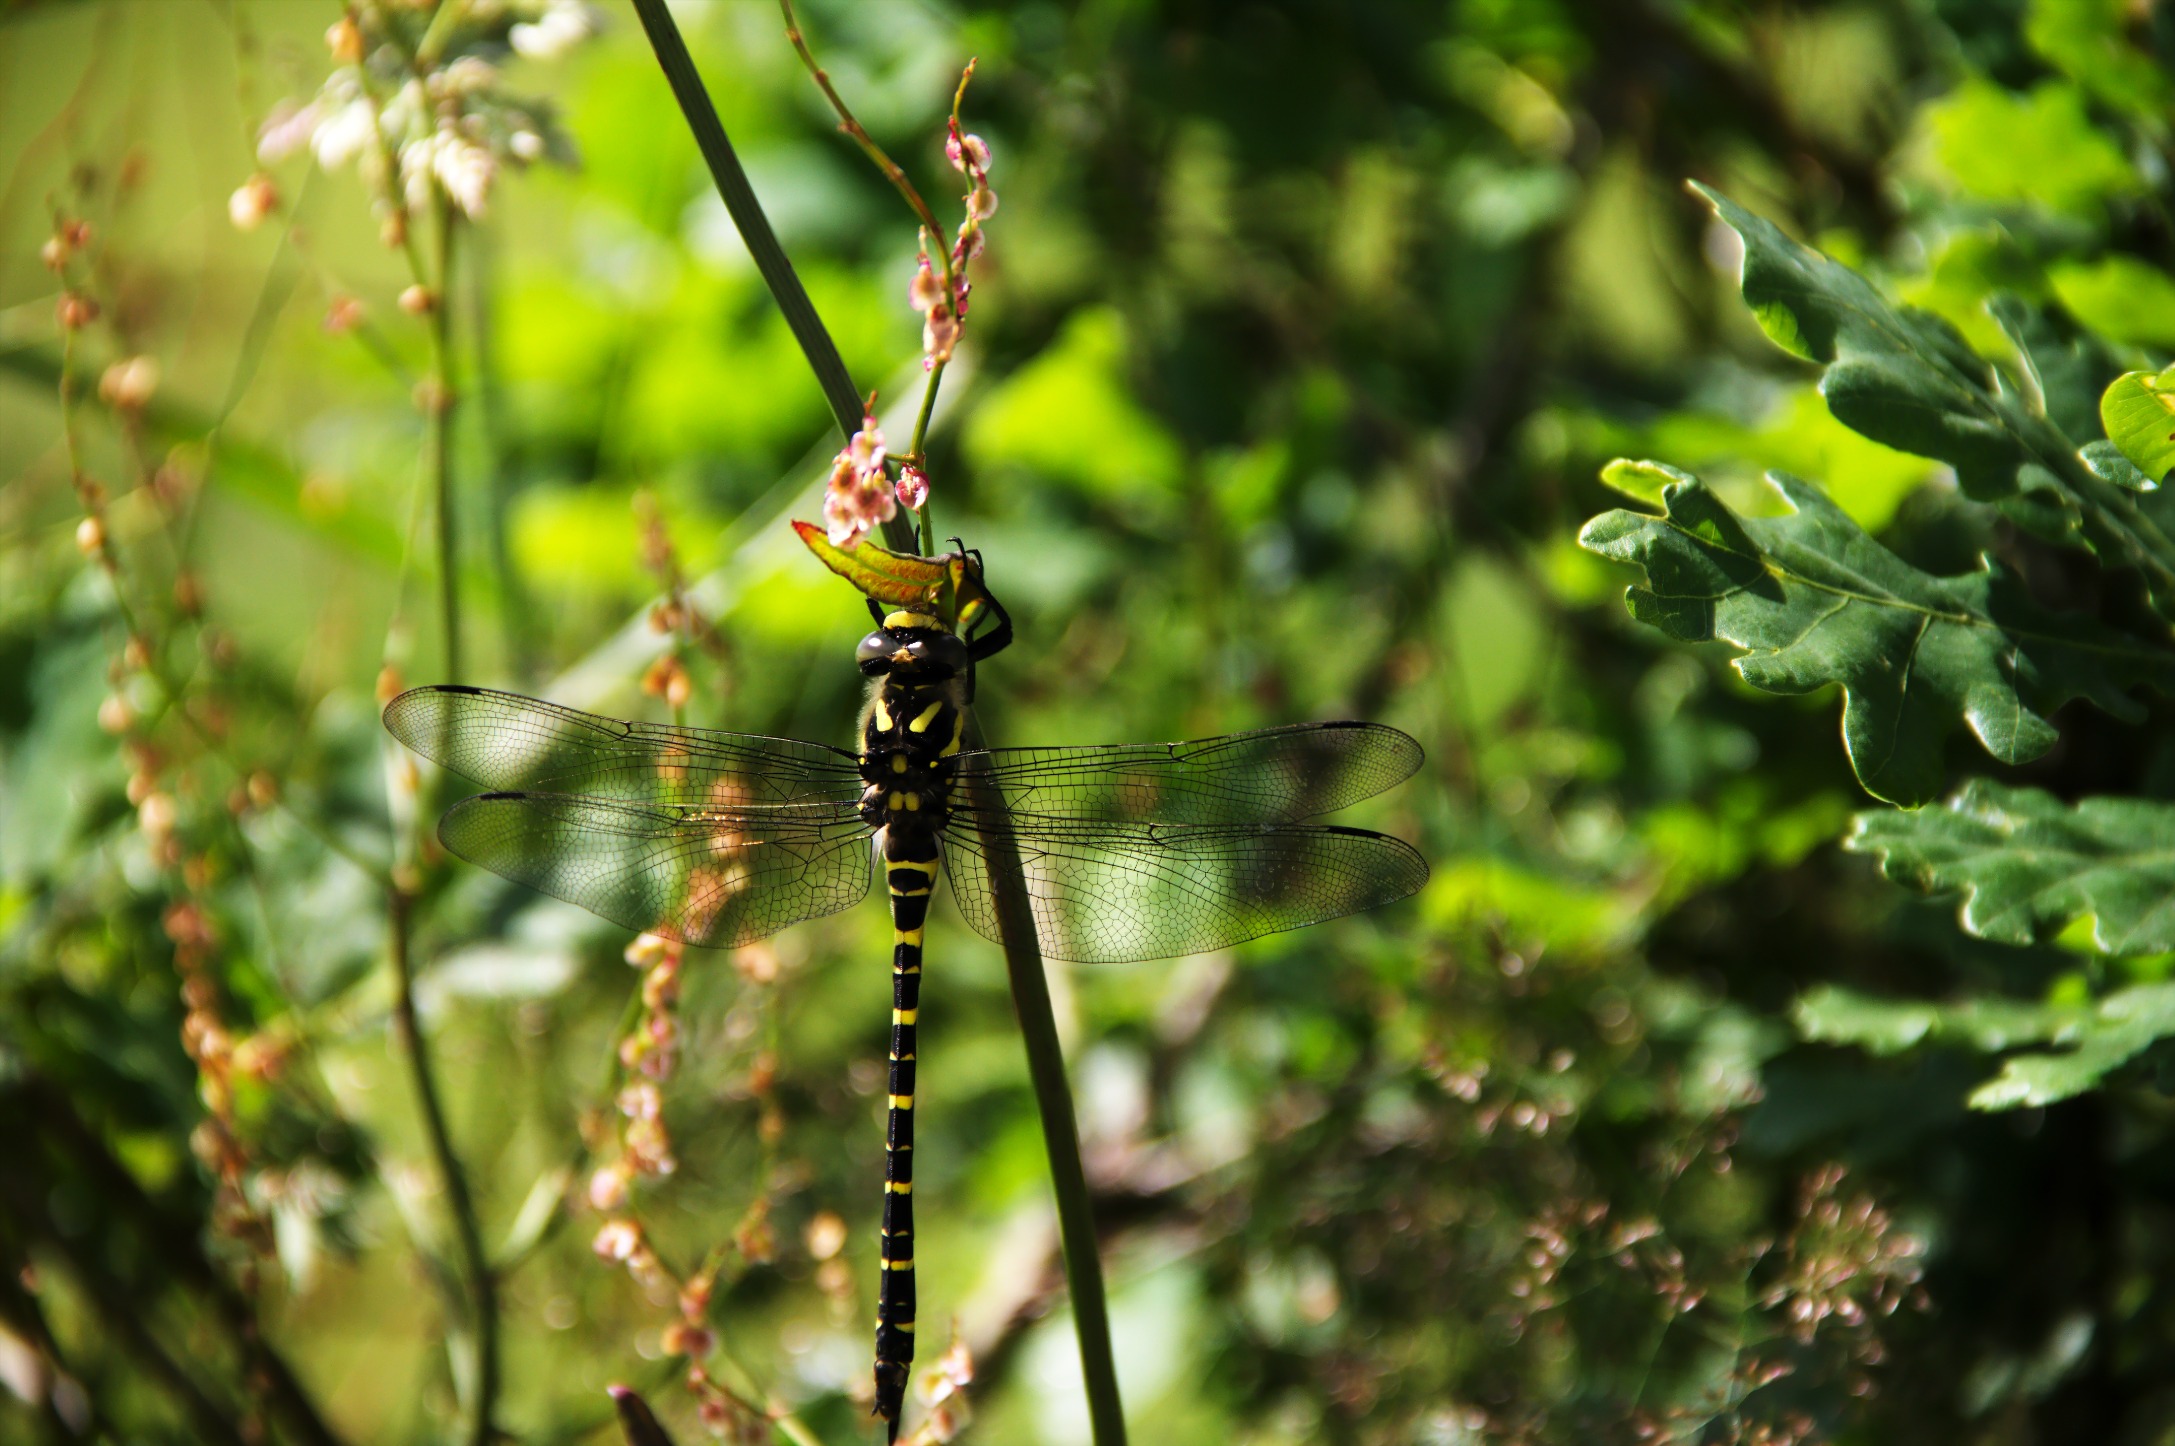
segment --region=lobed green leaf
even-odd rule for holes
[[[1945,1044],[1991,1053],[2031,1045],[2054,1046],[2009,1057],[1998,1074],[1973,1090],[1967,1101],[1974,1108],[1991,1111],[2048,1105],[2098,1087],[2108,1075],[2175,1031],[2175,983],[2132,985],[2091,1003],[2045,1003],[1989,998],[1944,1003],[1884,999],[1833,986],[1812,990],[1798,1000],[1792,1015],[1802,1037],[1817,1042],[1854,1045],[1878,1055],[1895,1055],[1924,1044]]]
[[[2085,425],[2073,399],[2084,354],[2065,356],[2022,328],[2022,315],[2013,304],[1996,312],[2035,384],[2021,393],[1970,348],[1953,326],[1929,312],[1891,303],[1858,273],[1792,240],[1776,226],[1710,189],[1694,187],[1744,242],[1742,294],[1768,335],[1788,351],[1825,367],[1820,389],[1838,420],[1878,442],[1949,464],[1966,496],[1999,504],[2020,524],[2057,543],[2088,546],[2107,565],[2138,570],[2160,615],[2175,621],[2175,499],[2138,495],[2102,478],[2078,456],[2078,438],[2056,424]]]
[[[1977,572],[1942,578],[1920,571],[1878,544],[1815,487],[1780,473],[1767,478],[1793,509],[1788,517],[1740,519],[1699,479],[1651,463],[1626,471],[1674,478],[1662,491],[1663,515],[1617,509],[1590,520],[1579,539],[1591,551],[1644,568],[1648,583],[1626,592],[1632,615],[1683,641],[1724,641],[1745,650],[1734,664],[1744,679],[1764,691],[1791,694],[1839,683],[1844,691],[1843,740],[1860,781],[1874,796],[1907,806],[1925,802],[1941,788],[1943,743],[1965,725],[1995,758],[2015,764],[2043,755],[2058,735],[2046,716],[2070,698],[2085,697],[2118,718],[2134,721],[2143,711],[2124,691],[2140,683],[2175,692],[2175,655],[2078,614],[2058,613],[2035,604],[2015,578],[1988,562]]]
[[[2052,937],[2076,920],[2090,918],[2093,948],[2106,955],[2135,955],[2175,950],[2175,805],[2138,799],[2090,798],[2071,806],[2042,791],[1973,779],[1943,806],[1909,814],[1885,811],[1860,814],[1845,847],[1877,856],[1886,877],[1920,893],[1964,892],[1961,921],[1970,934],[2019,946]]]

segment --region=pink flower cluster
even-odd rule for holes
[[[886,441],[872,411],[865,413],[863,425],[835,457],[827,485],[823,508],[830,541],[836,546],[851,550],[873,529],[895,516],[897,501],[906,499],[908,490],[903,478],[896,494],[886,471]],[[918,506],[926,497],[926,479],[908,506]]]
[[[955,116],[949,121],[946,154],[952,165],[966,176],[970,187],[965,197],[965,216],[949,255],[945,278],[938,277],[928,254],[929,237],[924,233],[918,267],[909,289],[910,305],[924,316],[924,367],[930,370],[949,361],[960,337],[971,288],[967,278],[967,265],[983,251],[982,222],[995,213],[998,199],[988,184],[989,148],[980,137],[962,132]]]

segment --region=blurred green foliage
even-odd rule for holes
[[[1874,808],[1837,741],[1836,669],[1786,679],[1775,698],[1728,665],[1636,624],[1617,601],[1635,571],[1575,545],[1612,456],[1656,456],[1704,477],[1706,507],[1748,535],[1807,526],[1758,481],[1770,466],[1825,492],[1822,526],[1887,566],[1957,588],[1991,554],[2029,604],[2165,649],[2170,590],[2156,539],[2161,468],[2135,451],[2079,457],[2109,382],[2167,362],[2170,26],[2159,9],[2019,0],[1911,4],[812,5],[810,40],[868,128],[929,196],[957,190],[941,137],[959,65],[978,57],[966,115],[989,142],[1001,206],[929,449],[938,534],[982,548],[1023,641],[982,672],[983,717],[997,743],[1187,737],[1311,717],[1378,717],[1428,746],[1423,775],[1353,819],[1418,841],[1435,867],[1413,904],[1249,945],[1227,957],[1056,971],[1135,1438],[1156,1443],[2161,1439],[2175,1423],[2163,945],[2068,874],[2028,929],[1919,895],[1840,846],[1854,811]],[[524,1442],[612,1439],[611,1381],[631,1382],[682,1440],[702,1439],[669,1292],[597,1259],[588,1171],[618,1150],[617,1047],[638,981],[624,934],[432,855],[404,852],[447,788],[414,785],[377,725],[377,678],[442,669],[417,385],[432,363],[355,164],[265,163],[277,206],[250,231],[229,202],[280,98],[318,92],[337,6],[18,4],[0,12],[0,1438],[445,1439],[475,1384],[457,1213],[433,1164],[396,1028],[390,942],[412,940],[422,1023],[501,1286],[501,1425]],[[673,640],[646,624],[672,570],[714,641],[685,648],[689,722],[842,741],[858,699],[859,599],[820,570],[783,525],[811,516],[837,439],[630,16],[560,57],[502,56],[510,91],[546,98],[578,168],[504,166],[444,296],[460,397],[452,469],[470,679],[629,716],[666,717],[641,682]],[[678,1169],[635,1184],[634,1210],[675,1274],[718,1261],[713,1378],[824,1441],[864,1439],[884,1050],[883,919],[873,907],[788,931],[768,953],[689,956],[678,1069],[661,1090]],[[1084,1442],[1045,1168],[1002,967],[942,905],[931,936],[917,1192],[925,1362],[949,1324],[972,1349],[981,1440]],[[903,439],[919,396],[912,219],[834,127],[759,0],[676,8],[758,192],[855,377]],[[1912,801],[1961,784],[1958,808],[1864,814],[1851,846],[1933,890],[1974,880],[1958,848],[1991,797],[2027,797],[2028,826],[2152,856],[2175,788],[2168,702],[2101,688],[2114,713],[2034,694],[2039,717],[1998,746],[1924,738]],[[66,284],[100,314],[65,338],[48,240],[81,219]],[[110,573],[80,550],[81,473],[101,486]],[[246,1066],[210,1080],[198,1012]],[[403,936],[386,903],[389,870],[415,894]],[[1660,470],[1615,472],[1651,514]],[[1742,208],[1725,218],[1680,184],[1695,177]]]

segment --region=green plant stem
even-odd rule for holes
[[[860,426],[864,405],[836,348],[764,215],[664,0],[633,0],[634,7],[730,216],[809,363],[843,434],[850,437]]]
[[[831,82],[827,72],[818,64],[801,31],[791,0],[779,0],[789,42],[840,119],[839,129],[852,139],[916,213],[932,238],[941,237],[941,232],[931,210],[904,172],[875,141],[852,113]],[[940,256],[940,263],[946,267],[947,283],[949,279],[949,256]]]
[[[444,192],[433,189],[435,274],[427,284],[433,294],[429,316],[430,372],[425,389],[426,427],[425,462],[434,501],[440,573],[444,682],[463,682],[460,587],[452,473],[452,422],[456,400],[451,381],[451,285],[456,215]]]
[[[1112,1350],[1104,1282],[1070,1090],[1016,838],[1009,828],[1000,789],[970,766],[961,770],[960,781],[973,804],[991,873],[1001,941],[1044,1136],[1058,1212],[1058,1221],[1095,1446],[1124,1446],[1125,1427]],[[969,712],[964,742],[971,752],[988,748],[977,717]]]
[[[496,1434],[494,1417],[500,1377],[497,1277],[487,1253],[466,1173],[451,1143],[435,1075],[415,1006],[413,961],[410,947],[412,895],[398,886],[389,893],[389,935],[395,988],[394,1015],[395,1033],[411,1077],[434,1166],[452,1214],[468,1292],[475,1359],[474,1394],[467,1438],[471,1446],[490,1446]]]

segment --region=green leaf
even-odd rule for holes
[[[2175,345],[2175,281],[2165,271],[2130,256],[2110,255],[2091,262],[2061,262],[2048,267],[2048,280],[2065,307],[2087,326],[2114,341],[2128,344],[2166,347]]]
[[[2100,430],[2098,403],[2103,387],[2120,368],[2096,338],[2076,325],[2059,307],[2037,305],[2014,293],[1999,293],[1989,298],[1985,308],[2011,346],[2031,392],[2033,406],[2072,441],[2090,441]]]
[[[1810,991],[1796,1002],[1792,1017],[1802,1037],[1815,1042],[1855,1045],[1877,1055],[1894,1055],[1925,1044],[1948,1044],[1991,1054],[2033,1044],[2058,1048],[2013,1055],[1996,1076],[1976,1088],[1967,1099],[1972,1108],[1991,1111],[2047,1105],[2098,1087],[2107,1075],[2175,1031],[2175,983],[2150,983],[2123,988],[2094,1003],[2043,1003],[1993,998],[1944,1003],[1884,999],[1831,985]]]
[[[1951,1004],[1887,999],[1836,986],[1819,986],[1800,997],[1792,1007],[1793,1020],[1801,1036],[1812,1042],[1855,1045],[1877,1055],[1895,1055],[1928,1043],[1956,1044],[1990,1054],[2027,1044],[2056,1042],[2077,1028],[2087,1011],[2080,1006],[2043,1004],[1998,998],[1968,999]]]
[[[2091,123],[2080,88],[2062,81],[2047,81],[2020,95],[1987,81],[1970,81],[1928,108],[1926,113],[1935,158],[1960,190],[1974,197],[1999,202],[2023,202],[2097,220],[2110,198],[2134,194],[2142,188],[2137,173],[2115,140]]]
[[[1745,242],[1742,294],[1771,337],[1793,353],[1826,366],[1820,389],[1838,420],[1880,443],[1949,463],[1967,496],[2000,504],[2017,522],[2056,542],[2086,545],[2108,565],[2138,569],[2160,615],[2175,620],[2175,498],[2137,496],[2095,474],[2033,398],[2012,389],[1942,318],[1889,302],[1858,274],[1790,239],[1771,223],[1716,193],[1694,186]]]
[[[2009,1059],[2000,1074],[1974,1091],[1968,1101],[1972,1107],[1988,1111],[2047,1105],[2097,1088],[2107,1075],[2175,1031],[2175,983],[2153,983],[2124,988],[2098,1002],[2059,1042],[2073,1046],[2062,1052],[2029,1053]]]
[[[1788,517],[1739,519],[1699,480],[1686,476],[1663,490],[1664,516],[1618,509],[1591,520],[1580,535],[1583,546],[1647,570],[1647,586],[1628,589],[1627,603],[1634,616],[1683,641],[1725,641],[1745,650],[1734,666],[1751,685],[1774,693],[1804,693],[1832,683],[1844,687],[1844,742],[1860,781],[1874,796],[1909,806],[1930,799],[1941,787],[1943,742],[1965,725],[1996,758],[2015,764],[2044,754],[2057,734],[2045,715],[2072,697],[2085,697],[2120,719],[2141,718],[2143,710],[2122,690],[2140,682],[2175,690],[2175,655],[2104,627],[2084,615],[2055,613],[2036,605],[2012,576],[1993,567],[1946,579],[1921,572],[1883,548],[1813,486],[1778,472],[1767,479],[1794,510]]]
[[[2101,417],[2109,438],[2127,459],[2155,484],[2164,480],[2175,465],[2175,367],[2163,373],[2129,372],[2115,379],[2101,398]]]
[[[2131,35],[2140,15],[2130,0],[2033,0],[2024,33],[2035,51],[2102,102],[2127,110],[2158,124],[2171,100],[2169,79],[2151,54],[2135,45]]]
[[[1973,780],[1943,806],[1908,814],[1880,812],[1860,814],[1846,848],[1879,856],[1886,877],[1922,894],[1963,890],[1962,924],[1970,934],[2019,946],[2052,938],[2077,919],[2090,918],[2092,947],[2104,955],[2139,955],[2175,949],[2175,805],[2134,799],[2094,798],[2070,806],[2042,791]]]
[[[823,527],[796,519],[791,525],[807,547],[831,570],[869,597],[895,608],[909,608],[940,616],[948,574],[946,560],[898,553],[866,540],[849,550],[831,543]]]

